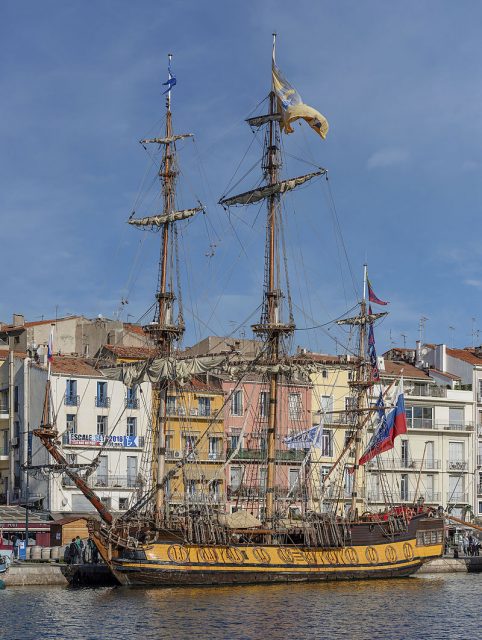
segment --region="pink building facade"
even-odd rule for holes
[[[243,508],[257,517],[262,517],[266,490],[267,453],[266,448],[269,405],[269,384],[260,378],[251,377],[241,381],[223,380],[223,390],[226,398],[224,422],[227,447],[226,460],[227,511],[231,513]],[[312,426],[311,406],[312,394],[310,384],[281,384],[278,397],[276,435],[276,460],[275,495],[286,503],[286,509],[299,508],[304,498],[300,483],[302,462],[306,453],[302,450],[290,449],[285,442],[286,438],[308,429]]]

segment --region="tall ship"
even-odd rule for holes
[[[89,486],[86,476],[71,469],[59,446],[59,435],[50,411],[48,384],[42,423],[35,433],[58,464],[96,508],[100,518],[90,521],[90,532],[104,561],[122,585],[209,585],[388,578],[410,576],[425,562],[442,554],[444,538],[443,518],[418,502],[412,508],[394,504],[386,494],[386,509],[374,514],[366,510],[361,489],[364,462],[380,458],[406,426],[401,384],[382,390],[377,372],[373,327],[382,313],[373,312],[371,304],[384,303],[375,296],[364,272],[363,295],[355,315],[338,320],[357,333],[357,354],[352,358],[351,393],[354,400],[348,410],[329,417],[331,422],[349,423],[352,429],[328,474],[320,474],[319,456],[324,425],[294,425],[290,418],[300,410],[295,406],[283,409],[289,389],[306,389],[323,366],[308,354],[290,352],[295,325],[286,261],[282,201],[284,194],[327,174],[323,168],[293,178],[282,178],[281,134],[292,132],[292,122],[301,118],[323,139],[329,127],[323,116],[305,103],[276,66],[274,37],[271,89],[267,98],[267,113],[247,119],[249,127],[263,134],[262,181],[255,189],[220,198],[223,208],[266,204],[264,271],[260,317],[252,327],[258,348],[250,357],[235,349],[213,355],[187,355],[178,348],[185,330],[177,252],[178,226],[204,210],[201,205],[188,209],[176,209],[176,187],[179,171],[175,144],[192,135],[172,132],[171,90],[176,81],[171,71],[171,56],[167,83],[165,129],[161,136],[141,141],[146,145],[154,145],[163,151],[159,169],[162,199],[162,212],[129,220],[131,225],[160,231],[160,255],[154,318],[144,329],[156,347],[156,357],[141,363],[125,364],[104,374],[124,381],[129,388],[149,379],[153,386],[150,465],[147,486],[125,513],[115,516]],[[176,409],[177,420],[182,420],[186,445],[177,460],[169,456],[174,393],[181,397],[196,388],[213,389],[220,380],[229,390],[214,411],[208,411],[205,429],[193,428],[194,416]],[[236,407],[243,383],[255,380],[262,392],[248,410],[260,414],[249,434],[243,420],[228,446],[220,428],[227,407]],[[213,472],[206,472],[206,457],[198,454],[215,433],[222,439],[226,456]],[[245,463],[236,479],[231,480],[229,500],[220,500],[216,488],[231,463],[242,459]],[[286,460],[297,459],[296,476],[288,484]],[[217,455],[214,446],[207,455],[210,461]],[[349,482],[350,503],[343,499]],[[181,487],[181,498],[173,490],[175,485]]]

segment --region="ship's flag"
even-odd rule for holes
[[[167,86],[167,89],[162,93],[164,94],[168,93],[177,83],[176,77],[173,74],[171,70],[171,66],[169,64],[168,71],[168,79],[164,84],[163,82],[163,86]]]
[[[368,293],[369,301],[376,304],[381,305],[387,305],[388,303],[389,302],[383,301],[376,296],[370,282],[367,277]]]
[[[285,443],[288,449],[308,449],[312,447],[321,447],[323,440],[323,425],[321,422],[320,425],[316,425],[309,429],[298,433],[292,436],[286,437],[283,442]]]
[[[376,456],[394,447],[394,441],[397,436],[407,432],[406,416],[405,409],[403,387],[403,378],[400,379],[396,392],[394,408],[385,416],[384,408],[377,402],[380,420],[376,430],[368,444],[367,448],[359,461],[359,465],[363,465]]]
[[[380,382],[380,374],[378,365],[378,361],[376,351],[373,324],[372,322],[369,323],[368,340],[368,350],[367,348],[368,355],[372,369],[372,380],[376,382]],[[372,316],[372,310],[370,305],[369,308],[369,315]]]
[[[50,364],[53,362],[53,328],[52,326],[50,333],[48,342],[47,353],[47,359]]]
[[[291,123],[299,119],[305,120],[313,130],[325,140],[329,127],[325,117],[315,109],[303,103],[301,96],[298,92],[285,78],[273,59],[272,66],[272,77],[274,90],[280,106],[282,119],[281,122],[281,129],[287,134],[294,132]]]

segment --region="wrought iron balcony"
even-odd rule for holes
[[[413,470],[418,470],[422,469],[427,470],[436,471],[441,469],[441,460],[429,459],[421,460],[423,459],[398,458],[396,459],[384,459],[381,467],[381,471],[386,470],[400,469]],[[378,464],[374,459],[366,465],[369,470],[374,471],[378,471]]]
[[[95,406],[101,408],[109,408],[110,406],[110,397],[104,396],[96,396],[95,399]]]
[[[125,397],[125,407],[129,409],[139,409],[139,399],[137,398]]]
[[[415,492],[402,492],[389,493],[389,498],[396,503],[412,503],[420,498],[423,498],[425,503],[434,504],[440,504],[441,495],[440,492],[426,491],[420,491],[416,494]],[[369,503],[384,503],[385,501],[382,492],[369,491],[367,495],[367,499]]]
[[[266,485],[253,485],[249,486],[245,485],[229,485],[227,488],[227,497],[229,500],[244,499],[263,499],[266,495]],[[278,499],[288,498],[286,499],[299,499],[306,495],[306,491],[298,487],[290,490],[287,486],[275,486],[274,491],[275,497]]]
[[[132,489],[139,486],[138,476],[132,475],[121,476],[108,474],[97,474],[88,478],[87,481],[88,486],[92,488],[100,488],[104,487],[122,489]],[[74,481],[69,476],[65,475],[62,478],[62,483],[64,487],[75,487]]]
[[[80,402],[80,398],[79,395],[76,395],[66,394],[64,398],[64,404],[68,406],[79,406]]]
[[[452,460],[448,460],[447,463],[447,470],[450,471],[467,471],[468,469],[468,462],[466,461]]]
[[[237,460],[256,461],[261,461],[267,459],[267,449],[255,448],[240,448],[233,459]],[[305,451],[292,449],[290,450],[276,450],[276,461],[301,462],[305,459]],[[227,449],[227,456],[229,459],[235,449]]]

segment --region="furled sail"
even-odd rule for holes
[[[178,140],[184,139],[190,137],[194,137],[194,135],[190,133],[185,134],[181,134],[173,135],[168,137],[147,139],[140,140],[141,144],[153,143],[160,144],[167,144],[172,143]]]
[[[204,211],[204,207],[200,206],[195,208],[169,212],[171,213],[146,217],[138,219],[130,219],[128,223],[137,226],[161,226],[166,223],[190,218],[199,212]]]
[[[281,121],[281,113],[276,113],[274,114],[268,114],[254,117],[246,119],[246,122],[252,127],[258,128],[271,121]]]
[[[110,379],[123,381],[126,386],[131,387],[146,381],[154,383],[161,381],[175,381],[180,384],[184,384],[190,380],[193,376],[205,373],[222,366],[226,360],[226,356],[209,356],[179,359],[173,357],[159,358],[133,364],[125,364],[120,367],[116,367],[103,369],[104,375]]]
[[[317,176],[326,174],[326,169],[320,169],[319,171],[313,172],[305,175],[282,181],[253,190],[228,198],[222,198],[218,203],[224,206],[230,206],[240,204],[252,204],[272,195],[284,193],[290,191]]]
[[[325,364],[313,361],[300,363],[298,362],[281,362],[271,365],[255,364],[249,361],[238,363],[226,362],[221,367],[224,372],[234,379],[239,379],[251,373],[261,375],[274,374],[279,374],[289,379],[302,381],[311,382],[311,375],[319,373],[326,368]]]
[[[337,325],[361,325],[373,323],[374,321],[387,315],[387,312],[382,312],[380,313],[374,313],[347,318],[335,321]]]

